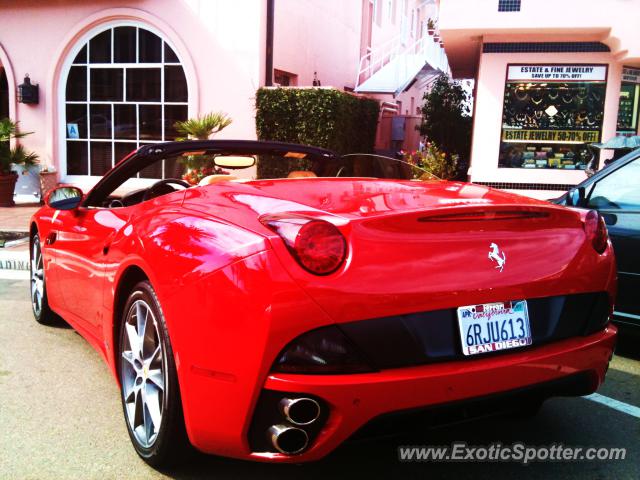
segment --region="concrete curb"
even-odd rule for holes
[[[29,271],[30,267],[29,262],[29,250],[23,250],[21,251],[0,251],[0,271],[4,270],[23,271]]]

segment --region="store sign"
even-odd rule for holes
[[[627,67],[623,67],[622,78],[622,83],[627,83],[640,84],[640,69],[631,68]]]
[[[606,81],[607,66],[577,65],[509,65],[507,80],[527,81]]]
[[[590,143],[599,141],[599,131],[589,131],[579,130],[575,131],[563,130],[504,130],[502,139],[505,141],[522,141],[545,142],[567,142]]]
[[[79,131],[78,124],[76,123],[67,123],[67,138],[73,139],[77,139],[80,138],[79,135]]]

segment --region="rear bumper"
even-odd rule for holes
[[[593,372],[588,371],[565,376],[549,381],[494,394],[442,404],[435,405],[385,414],[375,418],[366,424],[349,439],[356,440],[365,439],[378,436],[401,433],[418,432],[423,433],[425,428],[445,425],[475,418],[527,411],[528,407],[534,407],[549,398],[560,396],[580,396],[593,393],[595,384]]]
[[[414,367],[385,370],[376,373],[345,375],[269,375],[263,387],[271,391],[294,392],[314,396],[323,400],[329,409],[329,415],[323,428],[308,450],[301,454],[290,456],[274,453],[251,453],[242,457],[263,461],[295,463],[320,459],[329,453],[369,422],[389,413],[447,404],[518,390],[545,383],[550,387],[543,389],[544,396],[585,394],[596,390],[603,381],[616,341],[616,327],[610,326],[602,331],[587,337],[573,338],[510,354]],[[570,379],[580,378],[574,390],[566,388]],[[533,388],[530,395],[541,395],[541,390]]]

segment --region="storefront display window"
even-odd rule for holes
[[[636,135],[638,127],[638,109],[640,89],[640,69],[634,69],[624,67],[623,71],[617,122],[617,135]]]
[[[503,110],[499,168],[545,168],[570,170],[585,169],[591,157],[587,144],[601,141],[601,136],[606,86],[607,67],[603,65],[508,65]]]

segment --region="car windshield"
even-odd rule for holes
[[[179,178],[193,185],[205,184],[214,180],[245,181],[272,179],[287,179],[325,177],[361,177],[387,179],[414,180],[438,179],[437,177],[418,165],[399,159],[373,154],[349,154],[341,156],[311,155],[300,152],[259,153],[259,154],[227,152],[220,153],[184,152],[174,157],[163,160],[164,166],[160,164],[145,168],[139,175],[144,178],[146,171],[155,170],[155,178],[163,178],[159,175],[164,171],[164,178]]]
[[[283,144],[249,145],[245,143],[230,146],[229,142],[220,141],[213,147],[207,144],[195,143],[180,145],[172,144],[165,148],[150,146],[140,150],[129,159],[125,159],[92,190],[85,201],[85,205],[101,207],[128,206],[190,186],[203,186],[221,182],[248,182],[278,179],[287,180],[321,178],[368,178],[418,181],[439,179],[419,165],[402,160],[375,154],[349,154],[340,156],[328,150]]]

